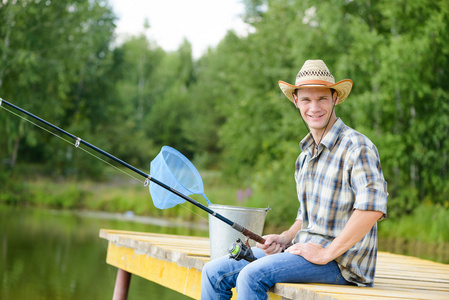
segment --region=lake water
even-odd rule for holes
[[[85,299],[112,299],[113,292],[117,271],[115,267],[106,264],[107,241],[98,237],[100,228],[184,235],[208,236],[207,223],[200,226],[191,226],[191,224],[173,224],[166,220],[134,217],[139,223],[133,222],[122,215],[98,213],[78,213],[4,206],[0,206],[0,300],[31,299],[35,300],[46,299],[56,300]],[[396,240],[379,240],[379,250],[416,256],[447,263],[449,262],[449,247],[448,243],[435,246]],[[150,299],[166,300],[190,298],[164,287],[134,275],[131,280],[129,300]],[[116,220],[117,216],[121,216],[123,220]]]
[[[6,300],[27,299],[38,300],[42,299],[63,300],[78,299],[112,299],[113,291],[117,272],[116,268],[106,263],[107,241],[98,237],[100,228],[187,235],[208,236],[208,232],[203,229],[196,229],[186,226],[170,227],[161,220],[159,225],[144,224],[123,220],[111,220],[109,215],[104,214],[96,215],[68,212],[0,206],[0,299]],[[183,295],[137,276],[132,276],[128,299],[156,299],[160,300],[185,299],[192,299]]]

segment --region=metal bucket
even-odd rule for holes
[[[266,214],[271,208],[249,208],[225,205],[209,204],[208,208],[236,223],[259,235],[262,235]],[[209,231],[211,255],[211,260],[229,254],[228,251],[229,246],[239,238],[244,241],[245,237],[239,232],[227,224],[213,216],[209,215]],[[254,246],[255,242],[250,239],[250,245]]]

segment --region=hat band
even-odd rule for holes
[[[304,86],[312,85],[329,86],[334,85],[334,83],[328,81],[320,80],[306,80],[308,81],[304,81],[299,84],[298,83],[294,84],[299,87]]]

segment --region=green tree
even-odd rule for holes
[[[113,50],[119,62],[120,67],[114,71],[120,74],[120,78],[117,82],[115,99],[117,102],[115,109],[113,118],[117,121],[113,126],[106,127],[108,140],[107,144],[113,149],[115,154],[129,163],[148,166],[148,158],[152,154],[156,154],[153,144],[153,139],[147,136],[147,117],[155,103],[164,90],[155,76],[161,61],[166,53],[152,41],[147,39],[145,35],[141,35],[131,37]]]
[[[44,118],[60,125],[80,124],[88,120],[89,115],[82,115],[86,111],[92,115],[98,116],[102,103],[97,101],[93,104],[92,98],[101,98],[106,99],[104,89],[109,84],[101,80],[110,59],[109,48],[113,33],[115,16],[105,1],[74,0],[61,2],[49,1],[4,1],[0,6],[0,14],[6,22],[0,28],[0,47],[2,62],[0,69],[0,90],[4,98]],[[3,158],[12,157],[11,165],[14,165],[18,153],[27,154],[34,159],[40,158],[55,162],[67,160],[67,152],[47,148],[53,146],[51,140],[23,125],[23,121],[15,117],[5,116],[0,119],[1,127],[5,137],[2,142],[6,146],[7,152],[2,154]],[[23,139],[23,145],[18,146]]]
[[[191,112],[190,108],[191,98],[188,93],[190,85],[195,81],[195,76],[194,65],[192,57],[192,51],[190,43],[185,39],[177,51],[171,53],[167,53],[163,58],[159,67],[154,74],[154,80],[158,85],[159,93],[147,115],[145,123],[147,136],[152,139],[159,149],[164,145],[172,146],[190,157],[192,153],[189,151],[188,140],[184,131],[184,126],[188,126],[191,118]]]

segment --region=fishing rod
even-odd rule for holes
[[[163,188],[173,193],[217,218],[230,226],[248,238],[262,244],[265,243],[265,239],[241,225],[232,221],[207,207],[156,179],[142,171],[112,155],[99,148],[64,130],[29,112],[1,98],[0,99],[0,107],[4,104],[31,117],[64,134],[75,140],[75,147],[78,148],[80,144],[82,144],[103,155],[124,166],[145,178],[145,185],[148,185],[149,181],[151,181]],[[247,260],[251,259],[254,260],[254,257],[251,258],[252,253],[246,253],[250,251],[248,242],[245,244],[238,240],[229,247],[230,257],[238,260],[243,259]]]

